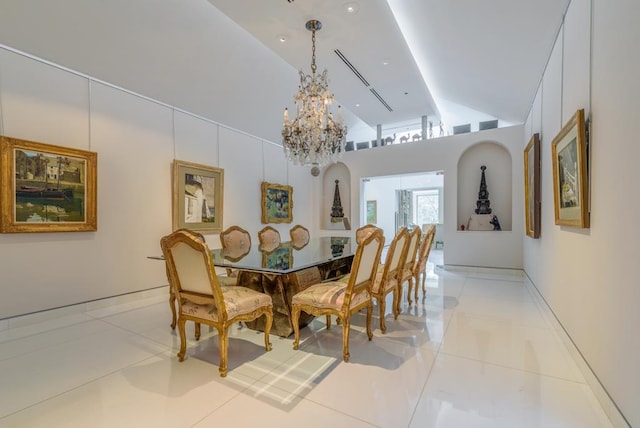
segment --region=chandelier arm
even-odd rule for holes
[[[297,113],[294,119],[290,121],[287,108],[284,117],[282,135],[284,152],[286,157],[295,164],[312,165],[312,172],[319,173],[319,167],[335,161],[344,153],[347,128],[343,122],[341,110],[339,106],[337,120],[330,111],[334,98],[328,87],[327,70],[316,76],[316,31],[322,29],[322,24],[316,20],[309,20],[305,27],[312,32],[312,50],[311,75],[307,75],[300,70],[300,85],[294,97]]]

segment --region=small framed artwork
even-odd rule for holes
[[[540,145],[539,134],[535,133],[531,138],[524,151],[524,187],[525,195],[525,226],[527,236],[534,238],[539,238],[540,234],[541,218],[541,193],[540,162]]]
[[[97,154],[93,152],[1,136],[0,144],[0,232],[5,233],[32,232],[72,232],[97,230]]]
[[[223,222],[223,197],[224,169],[183,161],[173,160],[173,200],[172,207],[173,229],[185,228],[202,232],[221,232]]]
[[[375,200],[368,200],[370,201],[366,201],[366,218],[367,224],[376,224],[377,222],[377,201]]]
[[[564,126],[560,132],[554,139],[552,143],[553,181],[554,194],[555,224],[583,228],[589,228],[588,193],[588,169],[586,132],[585,127],[584,110],[580,108]]]
[[[293,190],[291,186],[262,182],[261,187],[261,200],[262,215],[261,220],[263,224],[272,223],[291,223],[293,220],[292,212],[293,204],[292,194]]]

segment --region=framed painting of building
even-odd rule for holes
[[[173,200],[172,207],[173,229],[185,228],[198,231],[215,233],[221,231],[223,222],[223,197],[224,169],[178,160],[173,161]]]
[[[97,153],[93,152],[2,136],[0,142],[0,232],[5,233],[34,232],[72,232],[97,230]]]
[[[272,223],[291,223],[293,220],[292,212],[293,206],[293,201],[292,194],[293,190],[291,186],[262,182],[261,187],[261,209],[262,213],[261,220],[263,224]]]
[[[526,235],[533,238],[539,238],[540,234],[541,220],[541,198],[540,157],[540,143],[539,134],[535,133],[531,138],[524,151],[524,177],[525,211],[525,227]]]
[[[584,110],[580,109],[572,116],[552,142],[553,183],[554,195],[555,224],[583,228],[589,228],[588,191],[588,166],[586,132],[584,114]]]

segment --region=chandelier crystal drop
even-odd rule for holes
[[[344,124],[340,106],[338,105],[337,118],[334,118],[330,110],[335,98],[328,88],[328,81],[326,68],[321,74],[316,74],[315,33],[322,28],[321,22],[314,20],[309,20],[305,27],[312,32],[312,51],[311,74],[309,75],[300,70],[300,85],[294,97],[297,113],[293,120],[289,119],[288,109],[285,109],[282,133],[285,156],[296,165],[313,165],[314,168],[323,166],[331,162],[336,162],[345,150],[345,143],[347,128]]]

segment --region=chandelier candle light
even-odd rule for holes
[[[338,158],[345,150],[345,143],[347,128],[344,124],[340,106],[338,106],[337,121],[330,111],[334,98],[328,87],[327,69],[317,76],[315,37],[316,32],[322,28],[321,22],[312,19],[306,23],[305,27],[312,32],[312,52],[311,75],[306,74],[300,69],[300,85],[294,97],[297,113],[293,120],[289,119],[288,109],[285,108],[282,134],[285,156],[296,165],[312,165],[312,175],[318,175],[320,167],[332,162],[336,162]]]

